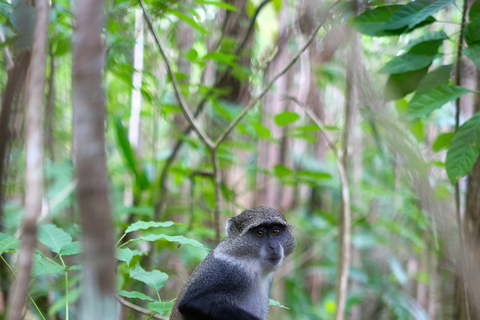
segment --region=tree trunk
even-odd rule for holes
[[[25,213],[22,223],[22,231],[20,251],[17,267],[17,278],[12,287],[7,316],[7,320],[17,320],[21,319],[30,277],[32,265],[32,256],[36,245],[37,219],[42,207],[42,173],[43,169],[42,162],[43,154],[42,113],[45,85],[46,49],[49,18],[49,4],[47,0],[40,0],[36,2],[37,13],[31,61],[32,66],[28,79],[26,99],[26,130],[25,153]]]
[[[115,270],[113,229],[108,186],[104,136],[105,132],[105,102],[102,79],[105,49],[102,39],[102,34],[105,22],[105,9],[103,1],[91,0],[77,1],[75,14],[76,28],[74,35],[73,83],[73,143],[76,177],[78,181],[77,192],[83,235],[83,288],[81,306],[81,319],[88,320],[94,319],[117,320],[117,304],[115,298]]]

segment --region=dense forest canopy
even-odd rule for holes
[[[80,0],[0,0],[1,75],[0,144],[0,319],[168,319],[179,290],[193,270],[223,237],[225,222],[245,209],[265,204],[282,212],[293,227],[298,246],[275,276],[268,319],[354,319],[480,319],[480,171],[480,0],[352,1],[308,0]]]

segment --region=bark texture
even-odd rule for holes
[[[94,319],[117,319],[117,309],[115,297],[115,275],[113,229],[108,189],[104,134],[105,130],[105,100],[102,81],[102,74],[104,66],[104,47],[102,36],[105,20],[105,5],[103,1],[91,0],[84,0],[76,3],[76,29],[74,33],[73,90],[73,140],[75,171],[78,182],[77,191],[83,234],[83,287],[81,309],[81,319],[87,320]]]
[[[25,172],[25,213],[22,223],[22,231],[20,251],[17,267],[17,277],[13,285],[8,306],[7,320],[19,320],[23,317],[21,311],[24,307],[32,266],[32,256],[36,245],[37,219],[42,207],[42,173],[43,143],[42,116],[45,84],[46,50],[47,36],[49,17],[49,4],[47,0],[40,0],[35,3],[37,14],[31,60],[31,68],[27,84],[26,107]]]

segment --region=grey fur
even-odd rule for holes
[[[274,273],[282,263],[285,257],[292,253],[296,245],[295,240],[291,233],[291,227],[281,213],[269,207],[261,206],[250,210],[246,210],[237,216],[230,219],[227,224],[227,237],[214,248],[201,264],[195,269],[187,282],[182,289],[173,308],[170,320],[186,320],[178,310],[178,305],[187,294],[190,300],[197,292],[201,292],[210,286],[215,289],[216,300],[223,299],[229,302],[233,301],[235,305],[248,312],[259,319],[266,320],[269,306],[269,295]],[[273,264],[267,259],[268,255],[265,248],[261,246],[246,234],[250,229],[264,225],[281,225],[285,227],[283,239],[280,245],[281,258],[278,263]],[[225,284],[221,290],[217,289],[220,284]]]

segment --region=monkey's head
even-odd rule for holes
[[[266,271],[273,271],[278,268],[286,256],[292,253],[296,245],[295,239],[291,233],[291,226],[287,223],[285,217],[280,213],[271,207],[260,206],[250,210],[246,210],[237,216],[230,219],[227,224],[227,237],[224,241],[229,254],[235,257],[250,260],[260,261],[261,267]]]

